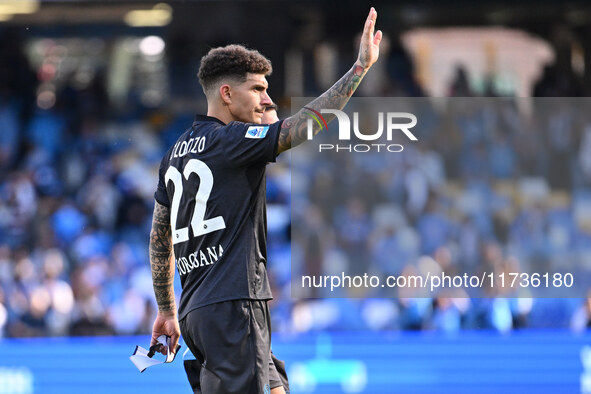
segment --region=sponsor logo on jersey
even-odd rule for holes
[[[249,126],[247,130],[245,137],[246,138],[260,139],[265,138],[269,128],[269,126]]]

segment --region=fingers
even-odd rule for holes
[[[372,6],[367,17],[360,43],[358,60],[363,68],[369,68],[376,62],[379,55],[379,45],[383,36],[382,32],[379,30],[374,34],[375,25],[377,18],[377,11]]]
[[[368,15],[364,28],[364,35],[369,39],[367,40],[372,41],[375,24],[377,17],[377,11],[372,7]]]
[[[380,43],[382,38],[382,31],[380,30],[378,30],[375,35],[373,40],[373,44],[379,46]]]
[[[153,331],[152,336],[150,343],[150,347],[158,343],[158,337],[161,335]]]
[[[180,330],[177,322],[175,318],[174,320],[167,322],[167,327],[166,334],[168,338],[167,343],[167,347],[171,354],[176,353],[176,349],[180,338]],[[166,351],[166,346],[165,349]]]
[[[172,353],[176,353],[176,349],[179,341],[180,335],[176,333],[170,337],[170,352]]]
[[[156,352],[157,352],[163,355],[167,355],[167,353],[170,349],[170,353],[176,353],[176,348],[180,338],[180,334],[173,334],[169,337],[168,344],[159,343],[157,338],[161,335],[157,335],[156,339],[152,338],[150,345],[150,347],[156,345],[160,345],[156,348]]]
[[[150,347],[159,344],[158,339],[159,338],[161,334],[159,333],[154,333],[153,332],[152,337],[150,344]],[[166,355],[166,349],[165,345],[161,344],[160,344],[158,348],[155,350],[159,353]]]
[[[180,338],[180,330],[178,320],[177,322],[176,317],[174,320],[170,322],[169,330],[169,334],[168,334],[170,338],[169,342],[170,352],[172,353],[176,353],[176,349]]]
[[[176,353],[176,349],[180,338],[180,331],[178,328],[178,324],[173,324],[169,332],[169,338],[168,344],[170,352],[171,353]]]

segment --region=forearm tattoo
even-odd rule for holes
[[[174,274],[173,253],[170,220],[170,209],[156,202],[154,210],[152,228],[150,235],[149,252],[153,284],[156,300],[160,311],[174,311],[176,307],[175,302],[174,289],[173,285],[174,281]]]
[[[318,111],[322,109],[342,109],[348,101],[357,88],[367,70],[357,64],[328,90],[294,115],[284,120],[282,126],[279,137],[278,148],[278,153],[285,151],[298,145],[307,139],[308,108]],[[313,132],[315,136],[322,128],[318,125],[313,123]],[[336,117],[332,114],[325,114],[324,119],[329,122]]]

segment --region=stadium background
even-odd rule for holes
[[[136,344],[146,346],[155,310],[146,250],[157,168],[162,155],[205,103],[195,77],[199,59],[211,47],[237,41],[258,49],[274,62],[269,92],[286,117],[291,97],[318,95],[349,67],[355,57],[355,40],[370,4],[351,1],[176,1],[165,3],[138,1],[16,1],[0,1],[0,359],[0,393],[179,391],[187,388],[180,361],[139,374],[127,358]],[[317,299],[297,302],[290,298],[290,174],[287,160],[268,169],[270,275],[274,282],[274,351],[287,361],[294,392],[591,392],[591,356],[587,331],[590,307],[586,299],[490,299],[470,302],[427,298],[410,304],[390,299]],[[444,156],[434,173],[409,159],[398,190],[402,214],[409,220],[402,237],[420,239],[408,259],[428,257],[441,264],[459,248],[470,258],[506,262],[514,244],[527,259],[551,260],[564,255],[584,262],[591,248],[588,211],[590,174],[588,125],[575,122],[557,106],[546,113],[549,127],[524,132],[507,116],[503,135],[480,133],[490,117],[459,124],[457,133],[470,141],[452,156],[428,145],[421,154]],[[373,2],[379,13],[378,27],[388,36],[379,63],[357,93],[361,96],[464,96],[587,97],[590,87],[591,7],[582,2],[522,1]],[[435,174],[441,184],[465,185],[475,178],[486,178],[518,193],[525,178],[541,181],[545,195],[540,205],[515,207],[508,216],[485,210],[476,217],[453,218],[426,216],[425,192],[438,190],[428,182]],[[348,246],[367,252],[367,263],[385,269],[372,254],[410,252],[394,234],[374,234],[371,214],[360,217],[327,218],[329,227],[348,222],[359,229],[356,240],[338,232],[330,241],[315,227],[319,244],[333,243],[330,251]],[[326,270],[331,260],[319,251],[311,258]],[[403,186],[422,182],[430,187],[405,190]],[[492,191],[480,190],[480,199],[493,197]],[[422,234],[424,228],[444,230]],[[313,174],[319,182],[327,174]]]

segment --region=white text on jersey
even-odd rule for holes
[[[211,265],[218,261],[221,257],[224,251],[220,243],[218,246],[208,247],[205,248],[206,252],[205,254],[202,250],[198,250],[188,255],[188,257],[181,257],[175,261],[178,271],[180,275],[185,275],[191,272],[193,269],[205,266]]]
[[[199,153],[203,151],[205,147],[206,137],[202,136],[203,137],[197,137],[182,141],[178,141],[175,145],[172,152],[170,159],[175,158],[183,157],[189,153]]]

